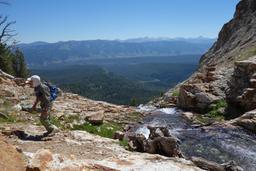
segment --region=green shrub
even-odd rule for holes
[[[133,106],[137,106],[137,99],[136,98],[132,98],[130,102],[130,105]]]
[[[63,128],[63,126],[58,118],[54,116],[51,116],[50,118],[50,122],[56,126],[60,128]]]
[[[127,148],[128,146],[128,140],[126,139],[121,140],[119,141],[119,145],[124,147]]]
[[[67,115],[69,116],[64,116],[64,118],[62,120],[66,123],[71,123],[75,121],[76,120],[77,121],[81,120],[80,119],[79,115]]]
[[[160,97],[163,97],[164,96],[164,92],[162,90],[160,93]]]
[[[56,126],[60,128],[66,129],[65,124],[69,123],[73,123],[75,120],[79,120],[79,118],[80,120],[79,115],[71,115],[67,116],[62,117],[64,118],[59,118],[55,116],[51,116],[50,118],[50,122]]]
[[[94,134],[104,137],[109,138],[113,138],[114,133],[122,128],[121,125],[114,123],[104,123],[101,125],[93,125],[87,122],[82,125],[75,125],[73,126],[73,130],[83,130],[88,132]]]
[[[18,122],[17,118],[13,116],[9,115],[6,116],[8,117],[0,117],[0,123],[14,123]]]
[[[207,117],[214,118],[221,117],[219,118],[224,118],[224,113],[220,110],[224,108],[224,109],[227,108],[227,102],[223,99],[221,100],[220,100],[213,104],[211,108],[210,107],[210,111],[206,114]]]
[[[179,92],[177,91],[173,91],[172,94],[172,96],[177,97],[179,96]]]
[[[3,71],[18,77],[26,78],[29,74],[29,71],[26,65],[24,56],[22,52],[18,49],[17,49],[14,51],[12,51],[10,47],[8,45],[1,43],[0,44],[0,67]]]

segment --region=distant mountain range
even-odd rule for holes
[[[25,55],[27,63],[31,66],[36,65],[43,65],[59,63],[71,63],[69,64],[77,63],[91,59],[121,58],[138,57],[147,57],[172,56],[192,54],[202,54],[208,50],[215,40],[216,39],[211,39],[202,37],[186,39],[187,38],[176,38],[172,39],[168,38],[152,38],[144,37],[146,38],[141,38],[122,40],[97,40],[75,41],[69,41],[52,43],[42,42],[35,42],[27,44],[19,44],[18,47],[22,50]]]
[[[194,38],[187,38],[179,37],[173,38],[163,37],[153,38],[149,37],[137,38],[132,39],[120,40],[119,41],[123,42],[140,43],[144,42],[165,41],[182,41],[190,43],[212,43],[217,40],[214,38],[208,38],[201,36]]]

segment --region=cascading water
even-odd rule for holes
[[[233,160],[237,162],[244,170],[249,171],[256,171],[256,136],[247,132],[241,128],[223,127],[219,126],[204,128],[193,128],[186,120],[182,118],[181,113],[182,111],[176,108],[167,108],[157,109],[152,106],[143,106],[139,106],[138,111],[144,112],[148,112],[152,115],[148,115],[144,120],[143,124],[138,127],[137,132],[142,134],[148,137],[149,135],[149,131],[146,126],[166,125],[171,133],[178,137],[181,141],[181,149],[186,157],[191,157],[193,156],[202,157],[206,159],[220,163],[229,162],[227,161]]]

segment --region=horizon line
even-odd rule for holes
[[[66,40],[52,41],[44,41],[38,40],[30,42],[21,42],[17,44],[25,44],[40,43],[38,42],[45,43],[58,43],[63,42],[80,41],[94,41],[98,40],[105,41],[126,41],[140,39],[152,39],[153,42],[154,38],[156,42],[158,38],[159,39],[164,39],[161,41],[165,41],[183,39],[187,40],[190,39],[217,39],[217,37],[207,37],[203,36],[199,35],[201,36],[191,37],[150,37],[146,36],[142,37],[138,37],[123,39],[116,38],[116,39],[104,39],[99,38],[93,39],[76,39]]]

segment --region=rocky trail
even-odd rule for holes
[[[1,164],[0,170],[29,170],[33,171],[42,170],[66,170],[70,171],[77,170],[149,170],[186,170],[190,171],[201,170],[190,161],[180,158],[165,157],[160,155],[135,152],[128,151],[121,143],[121,141],[96,135],[84,130],[78,130],[77,126],[87,124],[90,129],[94,128],[89,122],[105,125],[105,127],[96,126],[98,132],[106,131],[108,133],[115,129],[120,130],[126,125],[131,125],[136,123],[145,115],[136,111],[135,108],[124,106],[119,106],[103,102],[90,100],[75,94],[68,93],[64,93],[55,101],[52,113],[53,121],[61,130],[60,132],[51,137],[43,137],[45,130],[39,121],[40,112],[28,112],[27,110],[34,100],[33,91],[31,88],[18,86],[16,81],[12,80],[2,75],[0,78],[0,98],[0,111],[2,114],[0,117],[0,136],[1,142],[5,142],[11,148],[7,148],[1,144],[0,149],[6,153],[2,161],[8,160],[12,155],[10,149],[13,149],[15,155],[19,156],[19,159],[10,160],[5,166]],[[20,162],[19,169],[12,169],[12,163]]]
[[[130,152],[126,150],[121,146],[119,144],[118,140],[114,140],[90,134],[84,131],[67,131],[58,133],[49,139],[39,141],[23,140],[14,135],[10,135],[7,142],[19,148],[26,157],[28,161],[28,168],[33,169],[38,168],[42,170],[82,170],[84,169],[93,170],[171,170],[201,170],[195,168],[192,163],[183,159],[168,158],[158,155],[153,155],[144,153]],[[33,126],[29,126],[24,131],[33,135],[44,132],[43,131],[42,127]]]

